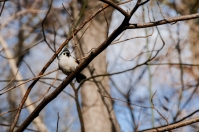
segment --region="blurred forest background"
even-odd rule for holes
[[[33,87],[28,95],[24,105],[21,106],[21,102],[28,87],[30,87],[42,69],[51,58],[62,45],[67,38],[72,38],[66,45],[74,56],[82,62],[98,48],[121,24],[124,19],[125,12],[122,14],[118,6],[129,14],[136,5],[138,1],[142,2],[146,2],[138,8],[129,21],[131,28],[125,30],[112,41],[107,49],[100,53],[82,72],[87,76],[86,80],[79,84],[75,79],[54,99],[40,112],[38,117],[27,127],[25,131],[56,132],[54,131],[65,132],[113,132],[117,131],[128,132],[140,131],[174,123],[178,123],[195,119],[192,123],[182,126],[174,130],[180,132],[195,131],[199,131],[199,126],[197,117],[199,116],[199,47],[199,18],[186,21],[177,21],[171,22],[167,19],[179,16],[189,15],[199,13],[199,0],[193,0],[130,0],[114,1],[112,6],[106,6],[109,1],[103,0],[99,1],[89,0],[11,0],[7,1],[1,0],[0,35],[0,132],[13,131],[17,130],[26,120],[39,103],[59,87],[66,77],[58,68],[58,61],[56,58],[44,74]],[[136,28],[135,24],[151,23],[149,22],[163,20],[167,22],[167,24],[141,28]],[[88,21],[77,34],[74,32],[84,21]],[[19,108],[25,106],[20,112]],[[94,16],[95,12],[99,12],[98,14]]]

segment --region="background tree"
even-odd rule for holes
[[[99,78],[94,78],[92,82],[87,82],[82,86],[81,91],[82,103],[83,117],[85,125],[85,130],[89,132],[97,131],[101,132],[102,131],[119,131],[119,126],[116,120],[116,118],[113,110],[112,101],[102,96],[101,94],[105,95],[110,96],[109,78],[107,77],[103,77]],[[100,13],[88,23],[84,29],[78,34],[78,39],[82,38],[81,39],[80,43],[76,49],[77,56],[81,56],[77,54],[79,54],[86,56],[91,52],[97,48],[108,36],[109,25],[112,17],[113,8],[109,8],[106,10],[104,10]],[[89,0],[88,1],[80,0],[79,3],[82,6],[78,8],[78,4],[77,1],[73,1],[72,6],[72,10],[74,18],[77,18],[74,23],[78,25],[83,21],[87,19],[90,15],[97,11],[97,10],[105,5],[102,2]],[[88,76],[93,76],[104,73],[104,75],[107,71],[106,50],[105,50],[90,63],[87,67],[84,72]],[[84,33],[85,29],[87,31]],[[84,36],[81,38],[82,34]],[[81,51],[80,54],[79,50]]]

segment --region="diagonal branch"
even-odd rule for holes
[[[151,0],[147,0],[143,2],[138,4],[140,6],[145,4]]]

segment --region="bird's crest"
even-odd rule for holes
[[[60,53],[59,53],[58,57],[64,52],[69,53],[71,52],[67,49],[69,48],[64,47]]]

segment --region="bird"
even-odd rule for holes
[[[59,68],[64,74],[68,76],[69,75],[74,71],[75,71],[78,65],[79,65],[79,61],[73,57],[71,55],[70,51],[65,47],[60,53],[58,56],[58,64]],[[86,79],[86,76],[84,74],[80,73],[79,72],[76,76],[76,79],[78,83],[79,83],[85,79]]]

